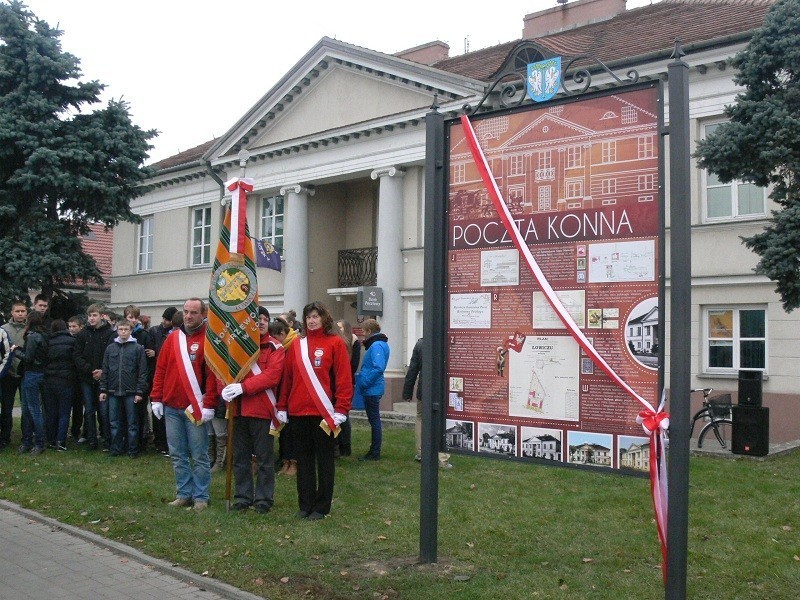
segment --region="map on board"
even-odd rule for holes
[[[577,421],[579,417],[579,346],[570,336],[528,336],[519,352],[509,351],[509,415],[537,419],[548,419]]]

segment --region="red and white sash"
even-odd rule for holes
[[[181,359],[182,368],[177,369],[185,392],[190,401],[190,405],[186,410],[186,414],[198,425],[202,418],[203,398],[203,394],[187,350],[187,338],[183,330],[179,329],[173,337],[177,346],[177,351]]]
[[[297,349],[296,351],[299,355],[298,359],[303,367],[299,371],[309,393],[322,416],[323,420],[331,431],[335,431],[337,428],[333,419],[334,407],[331,401],[313,369],[308,354],[308,342],[307,338],[303,337],[299,339],[299,343],[293,344]]]
[[[271,408],[270,425],[270,433],[279,432],[283,425],[277,418],[277,399],[274,392],[271,388],[266,388],[264,391],[269,401],[269,404]],[[252,373],[257,376],[262,373],[262,371],[256,362],[251,368]]]

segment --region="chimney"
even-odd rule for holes
[[[533,39],[568,29],[610,19],[626,10],[626,0],[578,0],[571,2],[564,0],[557,0],[558,5],[549,9],[529,14],[524,17],[523,34],[523,39]]]
[[[448,58],[449,56],[449,45],[443,42],[437,40],[395,53],[393,56],[427,65],[432,65]]]

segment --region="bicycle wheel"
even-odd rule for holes
[[[706,424],[701,431],[698,440],[698,448],[702,448],[708,451],[730,452],[732,447],[732,421],[729,419],[715,419]]]

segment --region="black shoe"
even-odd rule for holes
[[[60,443],[56,445],[56,450],[60,452],[66,452],[67,450],[66,444]]]
[[[18,447],[17,453],[18,451],[18,454],[23,454],[31,452],[32,446],[23,444]]]
[[[45,450],[46,449],[42,446],[36,446],[30,450],[30,455],[35,456],[42,454]]]
[[[323,520],[327,516],[323,514],[315,511],[310,514],[306,517],[306,520],[314,521],[319,520]]]
[[[265,504],[256,504],[255,507],[255,511],[260,514],[266,514],[270,512],[271,508],[271,507]]]
[[[369,453],[368,453],[362,457],[359,458],[359,461],[376,461],[380,460],[380,455]]]
[[[231,507],[233,511],[245,511],[249,509],[250,505],[244,503],[238,502],[240,503],[234,503]]]
[[[297,512],[295,516],[301,519],[305,519],[310,516],[308,515],[311,514],[307,511],[301,510]]]

